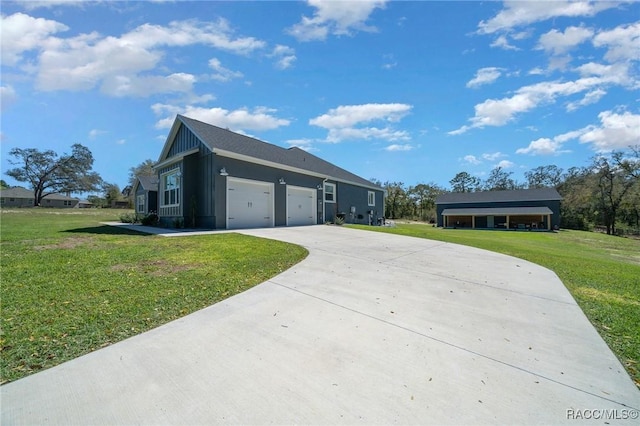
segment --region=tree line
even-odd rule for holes
[[[593,157],[588,165],[581,167],[572,167],[566,170],[554,165],[540,166],[525,172],[525,182],[518,182],[512,177],[513,173],[501,167],[494,168],[484,180],[463,171],[458,173],[449,181],[450,187],[446,188],[434,183],[421,183],[409,187],[402,182],[371,180],[386,190],[385,207],[385,215],[392,219],[410,219],[436,223],[436,211],[435,202],[438,195],[448,192],[468,192],[527,189],[548,187],[555,188],[563,198],[561,205],[561,226],[566,229],[589,230],[601,227],[608,234],[640,234],[640,144],[625,150],[621,150]]]
[[[563,198],[561,205],[561,227],[570,229],[587,230],[602,226],[607,234],[626,233],[640,234],[640,144],[629,148],[593,157],[588,165],[564,170],[554,165],[540,166],[525,172],[526,182],[518,182],[512,178],[513,173],[499,167],[494,168],[484,181],[464,171],[457,173],[449,182],[451,188],[445,188],[433,183],[421,183],[408,187],[403,182],[371,180],[386,189],[385,216],[394,219],[413,219],[431,222],[436,222],[435,202],[438,195],[447,192],[467,192],[522,189],[548,187],[556,188]],[[34,205],[39,206],[43,198],[54,193],[102,192],[102,196],[98,195],[90,196],[89,201],[100,207],[109,207],[116,201],[128,200],[131,206],[133,184],[138,176],[155,174],[152,160],[147,160],[129,170],[129,183],[121,192],[118,185],[106,182],[92,169],[94,159],[89,149],[81,144],[73,144],[71,153],[59,155],[51,150],[42,151],[31,148],[26,149],[14,148],[8,154],[13,158],[9,161],[14,167],[5,173],[20,182],[28,182],[34,192]]]

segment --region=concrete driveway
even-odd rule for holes
[[[587,419],[590,424],[637,424],[640,392],[553,272],[520,259],[458,245],[324,225],[311,227],[248,230],[241,233],[300,244],[311,252],[306,260],[270,280],[243,293],[164,326],[39,373],[1,387],[2,424],[390,424],[576,424],[576,419]]]

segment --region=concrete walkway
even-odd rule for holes
[[[640,392],[553,272],[520,259],[453,244],[322,225],[311,227],[259,229],[241,233],[300,244],[309,250],[309,258],[274,278],[243,293],[151,331],[1,387],[1,425],[24,424],[150,424],[577,424],[575,419],[595,417],[589,424],[639,424]]]

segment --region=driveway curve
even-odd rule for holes
[[[310,253],[306,260],[252,289],[166,325],[50,369],[1,387],[2,424],[456,424],[575,424],[579,419],[611,424],[637,424],[640,392],[554,273],[530,262],[496,253],[448,243],[323,225],[310,227],[258,229],[239,232],[303,245]]]

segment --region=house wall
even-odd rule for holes
[[[226,214],[227,178],[220,175],[219,170],[225,167],[230,177],[241,178],[274,183],[274,226],[286,226],[287,220],[286,200],[287,196],[286,189],[287,185],[312,188],[317,191],[317,223],[333,220],[337,205],[344,205],[348,216],[352,205],[356,208],[356,214],[348,218],[348,223],[368,223],[367,210],[374,210],[374,222],[384,214],[384,190],[375,191],[375,207],[368,207],[368,189],[349,184],[337,183],[337,203],[323,203],[323,191],[317,190],[318,186],[322,187],[323,179],[280,169],[220,156],[213,153],[185,126],[181,126],[168,152],[167,159],[198,147],[198,152],[157,170],[160,181],[157,201],[160,220],[164,225],[172,226],[175,218],[181,218],[186,226],[214,229],[226,229]],[[159,206],[164,195],[162,189],[162,174],[180,168],[181,176],[181,206],[164,208]],[[284,178],[286,185],[278,184],[280,178]]]
[[[225,168],[230,177],[241,178],[274,183],[274,204],[275,216],[274,220],[275,226],[286,226],[287,221],[286,202],[287,195],[286,190],[287,185],[318,189],[317,185],[322,185],[323,179],[270,167],[219,156],[215,158],[215,181],[214,220],[215,228],[220,229],[226,228],[226,206],[227,178],[219,174],[220,168]],[[286,185],[279,184],[279,178],[285,179]],[[318,212],[318,219],[316,223],[321,223],[321,212]],[[318,191],[318,198],[321,198],[321,191]]]
[[[466,203],[438,204],[436,205],[437,215],[437,226],[443,226],[444,222],[442,214],[443,210],[448,208],[452,209],[469,208],[496,208],[519,207],[548,207],[553,213],[551,216],[551,227],[560,226],[560,200],[549,200],[545,201],[529,201],[507,202],[493,203],[489,202],[481,203]]]
[[[142,185],[137,185],[136,191],[134,197],[134,208],[137,212],[137,197],[144,194],[145,200],[145,208],[143,213],[147,214],[152,211],[157,212],[158,208],[158,191],[148,191],[143,188]]]
[[[0,199],[0,207],[15,207],[19,208],[26,207],[34,207],[34,201],[33,197],[29,198],[24,198],[8,197],[2,196]]]
[[[326,209],[325,216],[325,220],[330,222],[333,221],[337,213],[344,214],[346,223],[361,224],[369,224],[368,212],[372,210],[372,223],[376,225],[378,218],[384,217],[384,194],[383,190],[376,191],[350,184],[328,180],[329,183],[336,183],[336,203],[325,203]],[[375,194],[375,206],[368,206],[368,192],[372,190]],[[351,211],[355,208],[355,212]]]

